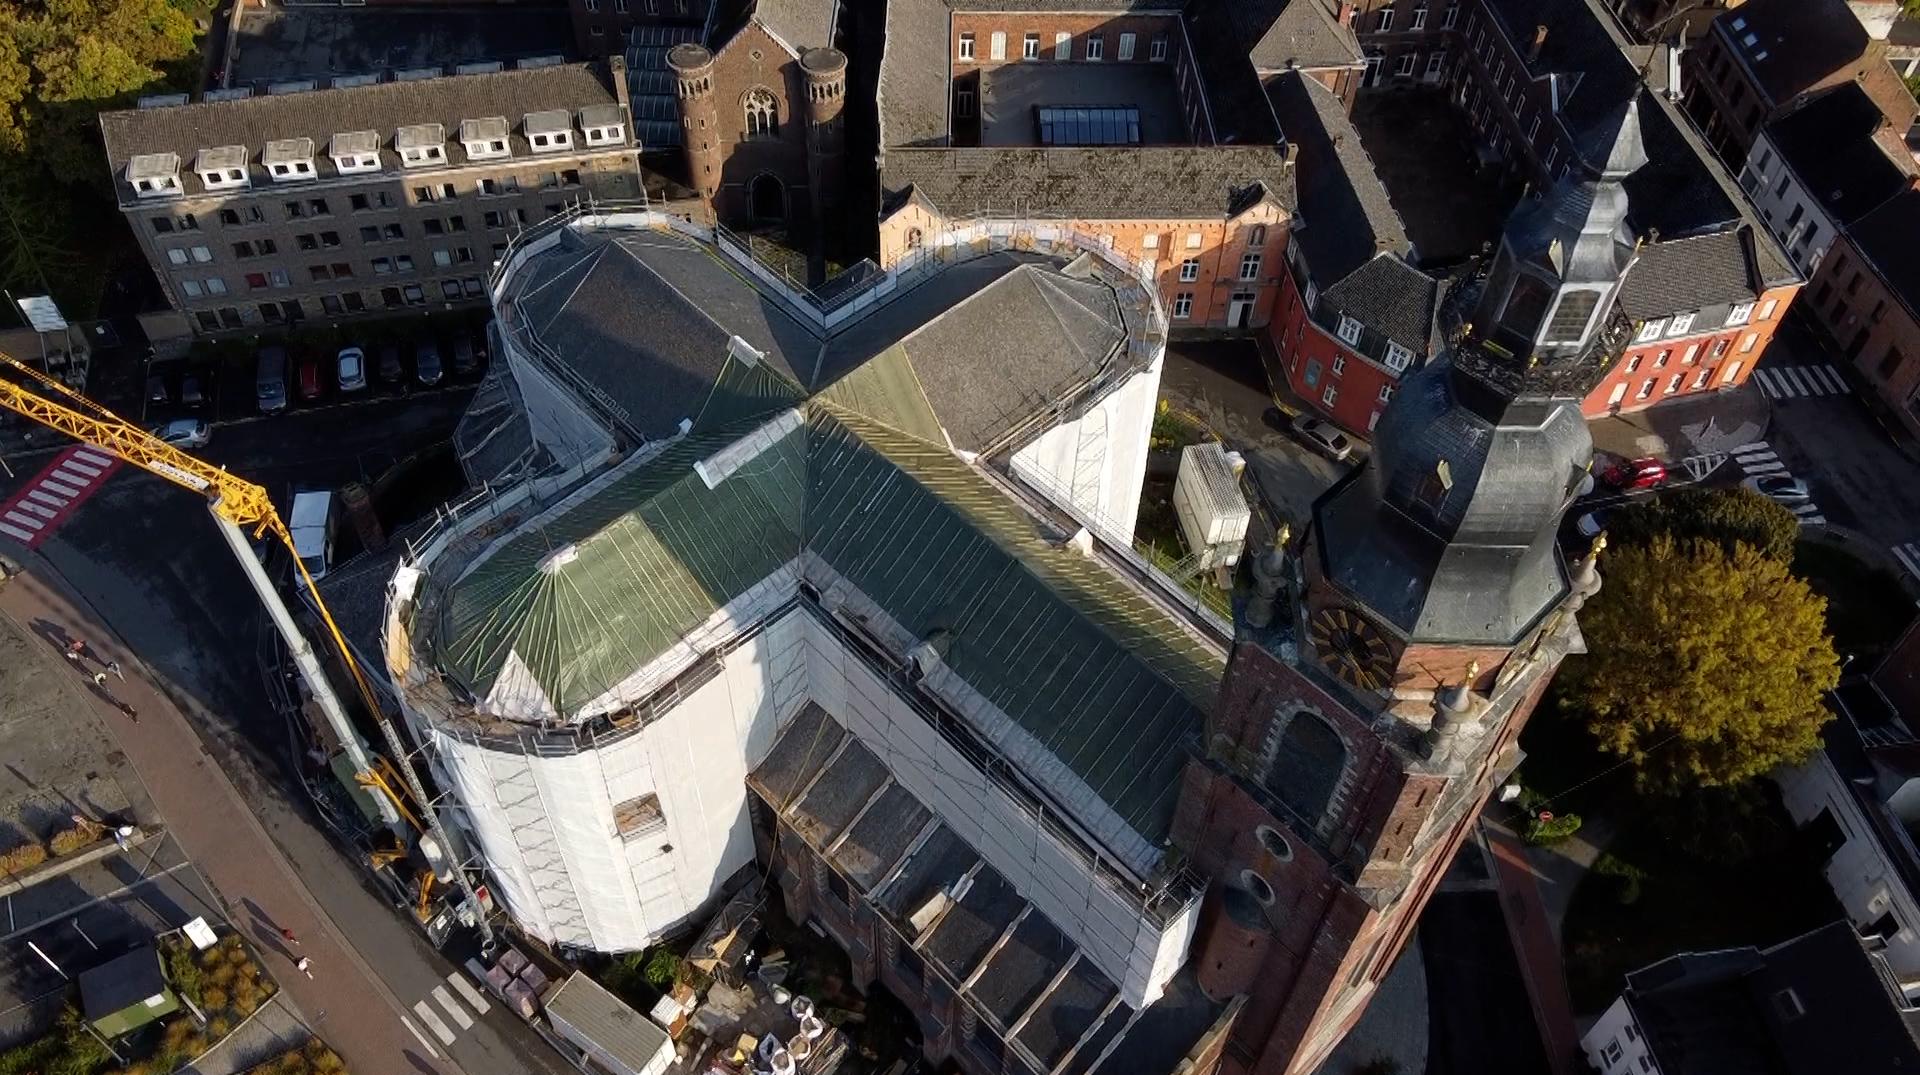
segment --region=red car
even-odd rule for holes
[[[302,398],[309,401],[319,398],[322,390],[318,362],[310,357],[302,359],[298,368],[298,389]]]
[[[1642,458],[1620,462],[1602,473],[1602,481],[1612,488],[1623,491],[1645,490],[1661,485],[1667,478],[1666,468],[1658,459]]]

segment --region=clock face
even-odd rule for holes
[[[1314,614],[1308,624],[1308,636],[1324,666],[1344,683],[1364,690],[1377,690],[1388,686],[1392,671],[1392,655],[1387,640],[1379,629],[1359,613],[1345,607],[1328,606]]]

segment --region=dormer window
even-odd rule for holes
[[[1362,338],[1363,327],[1361,323],[1350,317],[1342,315],[1337,330],[1338,338],[1350,346],[1358,346]]]
[[[619,145],[624,143],[624,115],[618,105],[595,105],[580,110],[578,117],[579,125],[589,146]]]
[[[226,190],[246,188],[250,185],[248,165],[249,153],[246,147],[235,145],[200,150],[196,158],[194,170],[208,190]]]
[[[510,136],[510,124],[505,117],[463,120],[458,130],[458,137],[469,160],[491,160],[511,157]]]
[[[336,133],[329,143],[329,154],[339,174],[357,174],[379,171],[381,167],[380,152],[382,137],[376,130]]]
[[[269,141],[263,149],[262,162],[271,177],[277,182],[308,180],[316,177],[314,165],[314,144],[310,137],[284,140]]]
[[[178,173],[180,160],[175,153],[137,155],[129,160],[126,170],[126,179],[140,198],[154,198],[178,195],[181,191]]]
[[[445,164],[447,160],[445,144],[447,135],[444,126],[436,123],[409,126],[398,128],[395,135],[395,146],[404,167],[424,167]]]
[[[571,115],[566,109],[526,114],[524,125],[525,133],[531,149],[537,153],[562,151],[572,147]]]
[[[1412,354],[1410,350],[1396,343],[1389,342],[1386,351],[1385,363],[1390,370],[1396,373],[1404,372],[1410,365],[1412,360]]]

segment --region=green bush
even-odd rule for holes
[[[1529,820],[1524,836],[1525,841],[1530,845],[1543,846],[1557,843],[1571,836],[1578,831],[1582,822],[1578,814],[1570,814],[1553,815],[1549,820],[1543,820],[1537,815]]]
[[[1646,874],[1641,868],[1609,852],[1601,855],[1594,864],[1593,871],[1598,876],[1609,879],[1612,883],[1614,898],[1621,905],[1633,905],[1639,901]]]
[[[647,984],[656,990],[665,993],[673,987],[681,966],[681,957],[663,947],[653,949],[648,955],[644,968],[643,975]]]

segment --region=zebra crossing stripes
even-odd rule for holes
[[[1920,542],[1911,542],[1892,547],[1891,551],[1908,573],[1920,579]]]
[[[1791,477],[1789,469],[1767,442],[1757,441],[1732,449],[1730,453],[1748,478]],[[1785,503],[1781,505],[1794,514],[1802,526],[1824,525],[1828,520],[1812,500],[1797,503]]]
[[[120,464],[118,459],[98,449],[86,446],[76,446],[67,449],[10,499],[0,506],[0,534],[34,548],[46,539],[69,514],[110,476]]]
[[[1753,376],[1768,397],[1776,399],[1788,399],[1806,397],[1844,395],[1850,392],[1845,381],[1836,368],[1830,365],[1812,366],[1776,366],[1755,369]]]
[[[431,1050],[432,1044],[420,1028],[424,1026],[442,1046],[452,1047],[460,1032],[470,1030],[475,1026],[475,1015],[484,1015],[491,1009],[486,997],[456,970],[445,976],[446,985],[434,985],[426,996],[412,1005],[411,1016],[403,1015],[401,1020],[420,1042]]]

